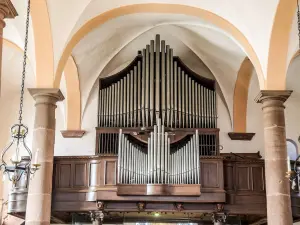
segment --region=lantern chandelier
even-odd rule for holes
[[[19,110],[19,119],[18,123],[13,125],[10,130],[11,130],[11,140],[7,147],[3,149],[1,156],[1,163],[0,168],[3,173],[3,179],[5,179],[6,174],[11,182],[12,181],[14,188],[16,184],[21,178],[24,174],[25,180],[39,169],[40,165],[38,162],[38,150],[36,151],[35,158],[34,162],[32,164],[32,155],[31,151],[26,144],[25,139],[28,133],[28,127],[22,123],[23,106],[24,100],[24,91],[26,72],[27,55],[28,35],[29,26],[30,10],[30,0],[28,0],[27,13],[26,22],[25,37],[24,46],[23,65],[21,85],[20,101]],[[13,155],[9,160],[9,163],[5,158],[8,152],[12,153],[13,149],[15,151]],[[21,154],[28,153],[28,156],[23,155]]]

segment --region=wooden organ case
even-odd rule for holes
[[[171,222],[207,224],[221,224],[224,219],[230,224],[248,224],[257,221],[262,225],[266,214],[264,163],[259,154],[220,154],[219,131],[217,124],[217,102],[215,81],[201,76],[192,71],[177,57],[173,55],[173,49],[157,35],[136,57],[127,67],[115,75],[99,80],[98,124],[96,128],[96,154],[92,156],[75,156],[55,157],[53,180],[52,223],[69,223],[75,215],[85,223],[100,216],[104,223],[137,222]],[[28,182],[21,179],[15,192],[11,193],[8,208],[9,213],[24,218]],[[294,202],[294,214],[300,217],[300,211]]]
[[[157,34],[156,41],[152,40],[126,69],[111,77],[100,80],[99,99],[97,150],[100,155],[109,155],[118,156],[117,163],[117,195],[140,196],[200,196],[201,173],[199,156],[219,156],[219,150],[217,120],[215,81],[199,76],[186,67],[179,58],[173,56],[173,51]],[[222,183],[218,183],[219,201],[225,197]],[[212,166],[216,169],[222,166],[215,162]]]

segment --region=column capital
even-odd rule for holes
[[[258,103],[262,103],[266,100],[277,100],[282,102],[283,103],[287,100],[292,93],[294,91],[288,90],[261,90],[257,96],[256,95],[255,102]]]
[[[14,17],[18,16],[18,14],[16,10],[11,1],[12,0],[0,0],[0,14],[2,14],[2,19],[9,18],[16,18]]]
[[[57,101],[63,101],[64,99],[64,97],[60,89],[54,88],[29,88],[28,90],[29,92],[36,101],[39,97],[51,97],[55,99]]]

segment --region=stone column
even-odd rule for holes
[[[10,0],[0,0],[0,98],[1,96],[1,83],[2,77],[1,79],[2,67],[2,62],[3,42],[3,30],[6,24],[5,23],[4,19],[9,18],[15,18],[17,15],[17,13],[13,5]],[[4,208],[3,201],[4,200],[3,193],[3,187],[4,183],[2,181],[0,184],[0,222],[2,225],[3,213],[3,206]],[[2,177],[2,172],[0,172],[0,177]]]
[[[1,81],[2,61],[3,43],[3,28],[4,28],[6,24],[5,25],[4,19],[9,18],[14,18],[18,15],[13,5],[10,0],[0,0],[0,93],[1,91]]]
[[[293,225],[291,206],[289,180],[285,177],[287,170],[287,155],[286,138],[284,109],[285,109],[283,104],[288,98],[291,95],[292,91],[276,91],[266,90],[260,92],[255,101],[262,104],[263,118],[264,126],[265,160],[266,195],[267,197],[267,214],[268,224],[275,225]]]
[[[56,102],[64,100],[63,96],[59,89],[35,88],[37,89],[29,89],[30,93],[36,101],[35,106],[35,120],[33,134],[33,145],[32,149],[34,158],[36,150],[39,149],[38,161],[41,165],[39,170],[35,174],[31,181],[30,179],[28,194],[26,213],[26,225],[50,225],[51,205],[52,184],[53,166],[54,147],[55,137],[55,127],[56,123],[55,116]]]

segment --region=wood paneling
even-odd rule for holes
[[[218,172],[218,163],[216,162],[201,162],[201,167],[202,183],[203,187],[210,188],[215,188],[219,187]]]
[[[59,187],[62,188],[70,188],[72,187],[71,184],[72,183],[71,178],[72,178],[71,173],[72,173],[71,170],[71,164],[61,164],[59,168]]]
[[[233,190],[234,188],[234,166],[230,164],[228,165],[224,165],[224,188],[227,190]]]
[[[263,192],[265,191],[264,176],[264,168],[261,166],[253,166],[252,168],[251,166],[252,172],[252,178],[253,182],[252,190],[254,191]]]
[[[116,171],[117,162],[115,161],[105,161],[105,171],[104,169],[105,177],[105,184],[103,185],[116,185],[116,173],[117,169]]]
[[[86,187],[87,185],[87,167],[85,163],[81,163],[79,164],[75,164],[74,175],[74,187]]]
[[[236,184],[237,186],[237,190],[250,190],[250,167],[246,166],[238,165],[236,168],[236,176],[237,180]]]
[[[98,200],[106,201],[110,201],[121,204],[128,202],[135,202],[139,201],[152,202],[160,202],[163,204],[170,202],[201,203],[211,203],[222,202],[231,207],[238,209],[247,205],[257,205],[257,207],[265,207],[266,200],[265,195],[264,165],[263,160],[257,159],[240,159],[236,158],[232,159],[224,158],[219,156],[215,157],[200,157],[200,166],[201,192],[200,194],[200,187],[192,187],[192,185],[181,185],[174,187],[169,186],[159,187],[159,185],[140,185],[131,185],[125,186],[116,184],[117,172],[117,156],[93,156],[91,157],[61,157],[55,160],[55,172],[54,201],[56,206],[62,203],[69,206],[76,211],[79,206],[73,204],[77,201],[83,201],[79,210],[94,210],[90,208],[85,208],[86,202],[94,202]],[[60,206],[58,210],[64,210]]]
[[[101,162],[92,162],[91,164],[90,162],[90,166],[89,181],[89,186],[93,187],[100,186],[103,182],[103,175],[102,177],[100,173],[101,169]]]

